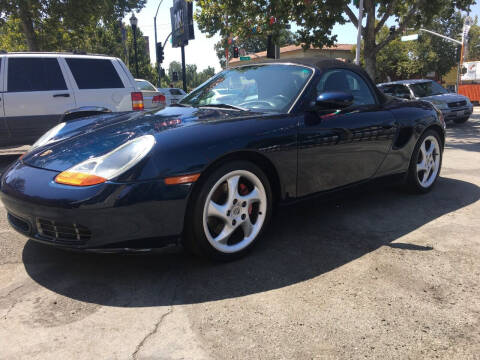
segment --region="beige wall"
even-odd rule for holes
[[[305,51],[302,49],[286,52],[282,52],[280,55],[280,59],[285,58],[293,58],[316,57],[330,58],[337,59],[344,59],[348,61],[353,61],[355,56],[353,52],[346,50],[338,50],[316,49],[309,49]],[[251,61],[240,61],[236,59],[230,62],[230,66],[234,66],[243,65],[247,64],[252,63],[262,62],[262,60],[267,60],[266,56],[257,57],[254,55],[246,55],[251,57]]]

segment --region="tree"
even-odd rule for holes
[[[351,7],[358,7],[358,0],[305,0],[301,1],[289,0],[262,0],[244,1],[222,0],[197,0],[197,7],[196,18],[200,29],[211,35],[218,33],[224,38],[233,35],[245,40],[254,33],[270,34],[277,36],[280,29],[285,28],[285,24],[292,21],[298,25],[297,40],[305,48],[312,46],[321,47],[325,45],[333,45],[337,38],[330,32],[336,23],[344,24],[347,20],[341,14],[346,14],[349,21],[357,27],[358,19]],[[365,67],[370,76],[375,80],[376,62],[377,54],[389,43],[403,34],[407,28],[429,27],[436,15],[446,19],[452,16],[456,9],[467,10],[475,0],[364,0],[364,7],[367,25],[361,28],[364,41],[364,48]],[[377,44],[377,36],[385,24],[392,18],[398,21],[398,26]],[[273,15],[275,23],[269,23]],[[222,18],[219,14],[226,14]]]
[[[406,79],[414,77],[423,77],[430,72],[434,72],[440,78],[446,74],[458,63],[459,57],[459,47],[454,43],[430,34],[421,32],[418,41],[401,42],[399,38],[394,39],[383,47],[378,53],[376,59],[376,81],[379,82],[387,81],[389,77],[393,80],[402,79]],[[432,22],[430,29],[434,31],[445,35],[454,38],[458,37],[461,32],[463,20],[461,13],[457,12],[451,17],[447,19],[440,17],[435,17]],[[389,30],[385,25],[377,36],[376,43],[380,43],[389,36]]]
[[[236,46],[241,49],[245,49],[247,53],[254,53],[264,51],[266,51],[267,47],[267,38],[263,36],[257,36],[247,38],[246,40],[238,39],[234,42],[228,45],[229,50],[229,54],[233,54],[233,48]],[[286,29],[282,29],[279,31],[279,35],[276,42],[278,46],[283,47],[281,46],[291,45],[295,43],[295,34],[290,31]],[[214,47],[222,68],[226,67],[226,56],[225,50],[228,40],[224,39],[216,43]]]
[[[469,34],[468,50],[467,57],[467,61],[479,61],[480,59],[480,26],[477,25],[477,20],[476,18],[474,23],[475,23],[471,28]]]
[[[377,55],[386,45],[403,34],[409,28],[419,29],[421,27],[427,27],[431,26],[435,18],[439,18],[448,19],[454,15],[456,9],[463,10],[467,10],[474,2],[474,0],[457,0],[455,1],[447,0],[364,0],[364,11],[366,15],[366,26],[362,27],[362,34],[364,42],[364,49],[365,67],[370,76],[375,79]],[[398,20],[398,26],[379,42],[376,41],[378,34],[388,20],[393,17]],[[344,10],[351,22],[358,28],[358,19],[348,3],[344,6]],[[355,6],[358,6],[358,1],[355,1]]]
[[[29,51],[49,50],[50,45],[65,32],[83,33],[86,28],[91,28],[101,23],[108,24],[117,21],[130,11],[139,10],[144,7],[146,0],[105,0],[101,1],[93,0],[0,0],[0,26],[9,21],[18,21],[19,29],[23,34]]]
[[[207,80],[215,74],[215,69],[210,66],[200,72],[197,71],[197,65],[186,64],[186,76],[187,88],[190,90],[198,86]],[[168,70],[165,81],[168,87],[172,82],[175,87],[182,87],[182,66],[180,62],[176,61],[172,61],[169,65]],[[176,82],[171,81],[173,78],[173,72],[177,72],[178,76],[178,81]]]
[[[297,41],[302,43],[306,49],[311,45],[321,47],[325,45],[333,45],[336,39],[331,32],[332,27],[337,23],[344,23],[345,21],[342,15],[344,4],[347,0],[274,0],[270,1],[262,0],[243,1],[227,0],[197,0],[197,10],[195,14],[195,18],[201,31],[206,32],[210,37],[219,32],[223,40],[231,36],[240,38],[242,42],[248,42],[252,39],[266,38],[269,34],[273,36],[274,41],[278,42],[281,34],[286,29],[286,25],[292,21],[297,24]],[[224,14],[224,16],[217,15]]]

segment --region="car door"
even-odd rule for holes
[[[109,110],[115,112],[132,110],[132,102],[131,93],[137,91],[134,82],[130,84],[120,64],[108,58],[93,58],[82,56],[64,57],[65,64],[68,70],[71,74],[74,85],[75,96],[78,107],[96,107]]]
[[[10,135],[6,123],[4,111],[4,103],[3,99],[4,95],[4,66],[5,68],[4,61],[5,57],[0,57],[0,146],[4,146],[9,144],[10,140]]]
[[[27,144],[33,141],[59,122],[64,113],[75,107],[75,101],[72,91],[68,89],[64,76],[58,62],[57,58],[51,57],[14,56],[8,57],[5,71],[7,78],[6,92],[3,93],[4,103],[5,119],[15,144]]]
[[[336,109],[322,112],[312,111],[307,111],[303,122],[299,128],[299,157],[298,168],[297,197],[332,189],[364,180],[372,177],[380,166],[390,148],[395,133],[396,123],[395,119],[391,113],[382,107],[371,83],[358,73],[345,69],[334,69],[326,71],[317,82],[313,102],[317,95],[326,92],[345,92],[353,95],[354,101],[353,105],[341,111]]]

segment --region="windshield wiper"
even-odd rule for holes
[[[237,110],[244,111],[251,111],[248,109],[237,106],[228,104],[209,104],[207,105],[202,105],[198,107],[200,108],[211,107],[220,108],[224,108]]]
[[[187,105],[182,103],[175,103],[168,106],[173,107],[192,107],[191,105]]]

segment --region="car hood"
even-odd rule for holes
[[[467,99],[465,96],[458,94],[450,93],[446,93],[448,94],[444,94],[431,96],[421,98],[421,100],[430,101],[436,100],[437,101],[442,101],[447,103],[454,102],[463,101]]]
[[[22,160],[25,164],[40,168],[57,171],[64,171],[85,160],[108,153],[127,141],[143,135],[153,135],[156,139],[156,146],[160,145],[162,135],[167,137],[169,132],[180,131],[187,126],[200,126],[213,123],[262,116],[261,112],[242,111],[212,108],[168,107],[160,111],[154,112],[135,112],[99,115],[62,123],[50,137],[46,143],[32,150],[24,156]]]

